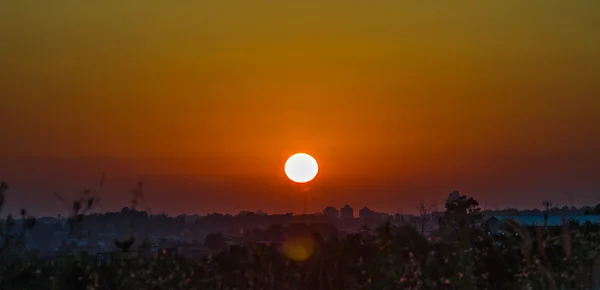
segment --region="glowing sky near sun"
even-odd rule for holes
[[[0,150],[0,176],[28,190],[16,199],[20,202],[52,192],[58,182],[35,182],[60,173],[65,184],[82,173],[88,181],[103,173],[133,178],[145,174],[202,176],[214,182],[225,176],[243,184],[247,179],[258,180],[252,201],[268,209],[284,211],[287,205],[270,197],[281,188],[264,184],[282,178],[281,163],[294,152],[309,151],[329,170],[318,173],[329,194],[320,202],[368,204],[391,210],[417,201],[413,191],[426,192],[425,198],[438,198],[456,187],[496,203],[509,203],[524,192],[533,192],[528,203],[536,204],[542,192],[574,191],[590,200],[599,189],[600,157],[600,41],[598,37],[600,2],[547,0],[515,1],[464,1],[432,4],[421,1],[313,1],[295,2],[215,1],[136,1],[1,1],[0,6]],[[202,186],[178,185],[182,188],[167,210],[194,210],[181,200],[201,198]],[[227,206],[225,200],[211,206],[221,210],[236,210],[244,204]],[[29,169],[22,168],[23,157],[34,157]],[[50,158],[85,158],[71,163]],[[358,192],[369,189],[379,192],[366,197]]]

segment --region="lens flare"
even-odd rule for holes
[[[287,238],[283,245],[283,253],[289,258],[296,261],[304,261],[310,258],[313,254],[315,250],[315,244],[312,238],[299,237]]]

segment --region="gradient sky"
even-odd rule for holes
[[[101,204],[110,211],[125,206],[137,178],[146,177],[148,207],[154,211],[198,213],[263,209],[272,212],[300,211],[298,195],[282,174],[285,158],[295,152],[309,152],[320,162],[321,174],[312,186],[315,196],[310,206],[316,211],[326,205],[367,205],[378,210],[412,212],[419,200],[440,201],[454,188],[478,199],[489,208],[539,206],[544,198],[561,205],[597,203],[600,190],[600,2],[591,0],[465,1],[432,4],[425,1],[218,1],[58,1],[1,1],[0,8],[0,177],[11,185],[9,204],[14,209],[24,205],[38,213],[53,213],[62,208],[51,193],[73,194],[79,189],[96,187],[103,172],[108,177]]]

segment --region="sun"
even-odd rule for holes
[[[299,183],[306,183],[314,179],[318,172],[318,165],[316,160],[311,156],[305,153],[297,153],[288,158],[284,166],[284,170],[288,178],[294,182]]]

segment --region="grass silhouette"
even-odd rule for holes
[[[489,235],[476,221],[481,218],[477,201],[461,195],[457,200],[447,204],[441,227],[435,239],[424,237],[418,228],[408,225],[393,225],[389,221],[372,231],[325,238],[316,233],[310,236],[312,249],[309,256],[298,259],[285,254],[276,244],[248,243],[240,246],[229,247],[194,261],[177,256],[120,254],[108,261],[102,261],[90,254],[82,253],[60,256],[49,261],[26,255],[24,234],[35,226],[35,219],[27,216],[24,210],[18,220],[9,215],[0,226],[2,241],[0,249],[0,289],[600,289],[600,225],[578,224],[564,220],[561,229],[544,229],[540,227],[525,227],[512,220],[505,220],[506,235]],[[79,235],[85,215],[94,205],[94,198],[88,192],[72,203],[72,215],[68,218],[71,234]],[[143,243],[136,248],[132,240],[115,240],[123,252],[130,253],[142,252]],[[0,206],[2,206],[8,185],[0,183]],[[143,196],[141,182],[134,192],[134,196]]]

